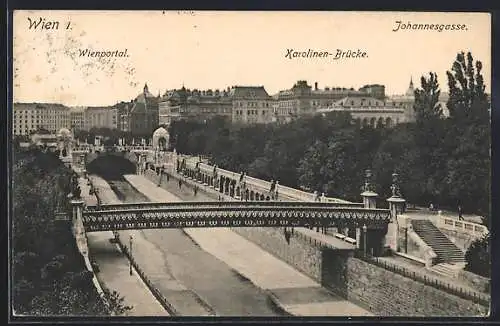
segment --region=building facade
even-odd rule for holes
[[[232,115],[232,103],[230,95],[230,89],[223,90],[215,89],[201,90],[195,89],[191,90],[184,87],[180,89],[167,91],[162,98],[159,104],[159,124],[167,126],[173,121],[178,120],[189,120],[201,122],[208,120],[216,116],[222,116],[231,119]]]
[[[387,103],[390,103],[393,107],[397,107],[404,110],[405,114],[404,122],[415,122],[415,113],[413,108],[415,101],[415,97],[414,92],[415,94],[414,84],[411,78],[407,91],[404,93],[406,94],[389,96],[387,99]]]
[[[363,86],[358,91],[352,88],[328,87],[320,89],[317,82],[314,83],[314,88],[308,84],[306,80],[299,80],[290,89],[281,91],[273,97],[277,100],[277,107],[274,113],[276,122],[288,122],[294,118],[306,115],[311,115],[316,114],[318,110],[322,110],[333,107],[334,103],[346,97],[370,97],[381,100],[385,98],[385,86],[376,84]]]
[[[383,127],[392,127],[397,124],[407,122],[407,113],[405,109],[391,102],[389,102],[372,97],[346,97],[334,103],[331,107],[317,110],[317,113],[338,112],[349,112],[354,120],[361,126]]]
[[[415,121],[415,117],[413,108],[414,100],[414,87],[411,79],[409,86],[405,94],[393,96],[385,96],[385,85],[375,84],[366,85],[358,89],[337,87],[333,88],[327,87],[323,89],[318,89],[318,83],[314,83],[314,88],[308,85],[306,81],[298,81],[291,89],[282,91],[274,96],[275,100],[274,121],[279,122],[288,122],[298,117],[320,113],[335,112],[350,112],[353,118],[362,124],[375,126],[379,125],[392,126],[399,123]]]
[[[128,132],[130,131],[130,112],[133,105],[133,100],[129,102],[123,102],[123,101],[114,105],[114,106],[117,110],[118,129],[121,131]]]
[[[71,128],[71,123],[70,108],[60,104],[42,103],[13,103],[13,135],[29,135],[39,129],[45,129],[52,133],[55,133],[62,128]]]
[[[89,130],[93,128],[101,128],[118,129],[118,110],[113,107],[87,107],[84,114],[85,120],[85,130]]]
[[[269,123],[273,122],[273,99],[267,92],[263,86],[233,86],[231,89],[230,95],[232,102],[232,122],[239,124],[254,124]]]
[[[75,130],[85,130],[85,113],[86,107],[74,107],[70,109],[70,111],[71,127]]]
[[[149,92],[147,84],[146,83],[142,91],[129,105],[131,106],[128,115],[128,119],[127,123],[128,131],[132,133],[132,135],[141,136],[151,135],[158,126],[159,122],[158,120],[159,116],[159,96],[155,96]]]

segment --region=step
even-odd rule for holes
[[[451,273],[441,271],[441,270],[434,269],[433,272],[445,277],[450,278],[455,278],[455,275]]]
[[[451,268],[445,263],[441,263],[432,267],[432,269],[433,271],[445,276],[452,277],[456,277],[459,271],[452,268]]]
[[[452,242],[437,228],[430,221],[426,220],[412,220],[412,225],[414,230],[424,242],[428,244],[434,251],[437,255],[438,261],[443,262],[461,262],[461,263],[465,261],[464,253]],[[442,273],[446,273],[443,270]]]

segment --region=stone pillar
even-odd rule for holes
[[[85,230],[82,229],[83,225],[83,223],[82,219],[83,213],[84,201],[80,199],[73,199],[72,201],[71,199],[72,211],[72,226],[73,234],[76,235],[81,233]]]
[[[398,239],[399,235],[398,216],[404,212],[404,206],[406,201],[402,198],[399,187],[398,173],[393,173],[393,183],[391,187],[392,192],[392,196],[387,199],[391,216],[391,221],[388,226],[388,230],[386,235],[385,244],[387,248],[387,246],[394,251],[398,251]]]
[[[82,169],[85,169],[86,168],[85,159],[85,154],[80,154],[80,164]]]
[[[364,208],[371,209],[376,208],[376,201],[378,194],[373,191],[371,180],[372,175],[371,170],[367,169],[365,172],[365,183],[363,189],[363,191],[361,195],[363,199]]]
[[[357,249],[361,249],[361,240],[362,234],[361,229],[358,224],[358,226],[356,228],[356,247]]]

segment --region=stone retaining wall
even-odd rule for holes
[[[267,251],[288,263],[329,289],[377,315],[386,316],[485,316],[489,308],[454,295],[362,260],[352,256],[352,251],[338,250],[327,248],[321,243],[312,241],[308,237],[296,232],[290,237],[290,244],[286,240],[282,228],[233,228],[233,231],[241,235],[260,246]]]
[[[490,291],[490,284],[491,280],[488,278],[463,270],[461,270],[460,272],[459,270],[458,278],[463,281],[464,281],[472,287],[482,292],[489,293]]]

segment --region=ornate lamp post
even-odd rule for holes
[[[406,225],[404,226],[405,236],[405,244],[404,246],[405,254],[409,253],[408,252],[408,226]]]
[[[367,227],[365,223],[363,226],[363,250],[365,257],[367,254]]]
[[[131,234],[129,237],[129,256],[130,254],[129,261],[129,273],[132,277],[133,274],[132,269],[132,261],[133,257],[132,252],[132,242],[133,238]]]

